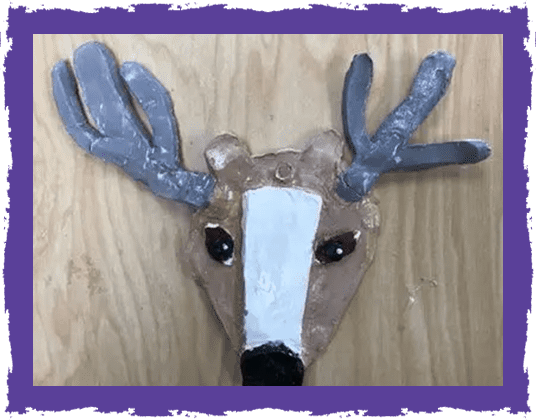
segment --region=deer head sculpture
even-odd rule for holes
[[[304,152],[286,151],[254,158],[235,136],[225,134],[216,138],[204,152],[211,174],[188,171],[181,166],[178,129],[169,93],[144,67],[134,62],[126,62],[119,68],[110,52],[101,44],[93,42],[79,47],[74,53],[74,72],[65,61],[57,63],[52,72],[54,98],[67,131],[83,149],[107,162],[117,164],[132,178],[143,183],[156,195],[188,204],[199,210],[193,215],[187,255],[199,283],[206,291],[227,334],[240,357],[244,385],[301,385],[305,368],[326,348],[346,308],[356,291],[373,257],[379,226],[379,211],[369,192],[381,174],[392,171],[413,171],[445,165],[475,163],[487,158],[491,151],[483,141],[471,141],[410,145],[407,141],[444,94],[451,78],[456,60],[444,51],[431,54],[420,65],[409,94],[383,122],[372,137],[366,132],[365,107],[372,80],[372,62],[367,54],[356,55],[345,78],[342,106],[344,137],[333,131],[318,134]],[[133,100],[142,106],[151,127],[151,133],[147,132],[133,107]],[[349,147],[354,157],[350,165],[343,162],[344,147]],[[82,102],[87,106],[93,125],[85,114]]]

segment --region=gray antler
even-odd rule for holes
[[[147,70],[137,63],[131,62],[124,63],[119,71],[112,55],[102,44],[91,42],[79,47],[74,54],[74,71],[80,87],[79,97],[74,73],[66,62],[58,62],[52,71],[54,97],[60,114],[68,132],[78,144],[88,152],[106,161],[112,162],[121,167],[131,177],[146,184],[158,196],[187,203],[195,207],[202,207],[208,204],[216,182],[210,174],[187,171],[180,166],[179,135],[168,92]],[[152,129],[152,135],[148,134],[132,107],[131,97],[135,98],[146,113]],[[97,128],[90,125],[81,105],[82,98]]]
[[[346,75],[343,93],[343,103],[342,108],[344,132],[354,154],[353,162],[348,169],[340,175],[337,190],[340,197],[348,201],[358,201],[369,192],[382,173],[393,171],[410,171],[426,169],[444,165],[476,163],[489,156],[491,150],[484,142],[476,140],[443,143],[407,145],[408,141],[412,134],[428,115],[445,93],[451,78],[455,62],[454,58],[445,52],[436,52],[425,58],[420,66],[409,94],[402,102],[382,123],[372,138],[367,135],[365,117],[366,102],[372,79],[372,62],[367,54],[356,55]]]

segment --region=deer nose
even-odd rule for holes
[[[303,381],[304,371],[303,363],[299,356],[282,343],[271,343],[271,342],[246,351],[242,354],[240,363],[243,380],[243,386],[301,386]]]

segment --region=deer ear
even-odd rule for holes
[[[233,166],[245,164],[250,167],[252,163],[249,151],[245,145],[239,142],[237,138],[229,134],[225,134],[217,137],[211,142],[205,151],[205,156],[208,166],[213,172],[217,173],[225,169],[229,165],[233,162]]]
[[[339,133],[334,130],[329,130],[314,137],[308,147],[303,153],[303,159],[308,162],[313,162],[311,163],[322,161],[328,163],[333,163],[339,165],[344,156],[348,153],[348,147],[343,137]]]

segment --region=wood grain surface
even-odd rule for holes
[[[184,205],[157,198],[142,185],[129,179],[120,169],[89,156],[73,142],[64,129],[52,97],[51,69],[58,60],[71,59],[74,49],[90,39],[104,42],[121,62],[134,59],[147,67],[171,93],[181,133],[183,161],[187,169],[207,171],[202,152],[215,135],[232,131],[255,155],[286,148],[303,149],[313,135],[331,127],[342,133],[341,96],[344,75],[355,52],[368,52],[374,61],[374,78],[367,110],[368,130],[373,133],[385,116],[405,96],[421,60],[432,51],[443,48],[455,56],[458,62],[448,93],[416,133],[412,142],[436,142],[461,139],[485,139],[492,147],[492,157],[476,166],[440,168],[426,172],[384,175],[374,190],[381,212],[381,229],[375,259],[326,352],[306,372],[304,385],[503,385],[502,236],[503,165],[502,156],[502,35],[35,35],[34,39],[33,204],[34,385],[241,385],[238,359],[203,292],[187,274],[181,256],[187,241],[191,210]]]

